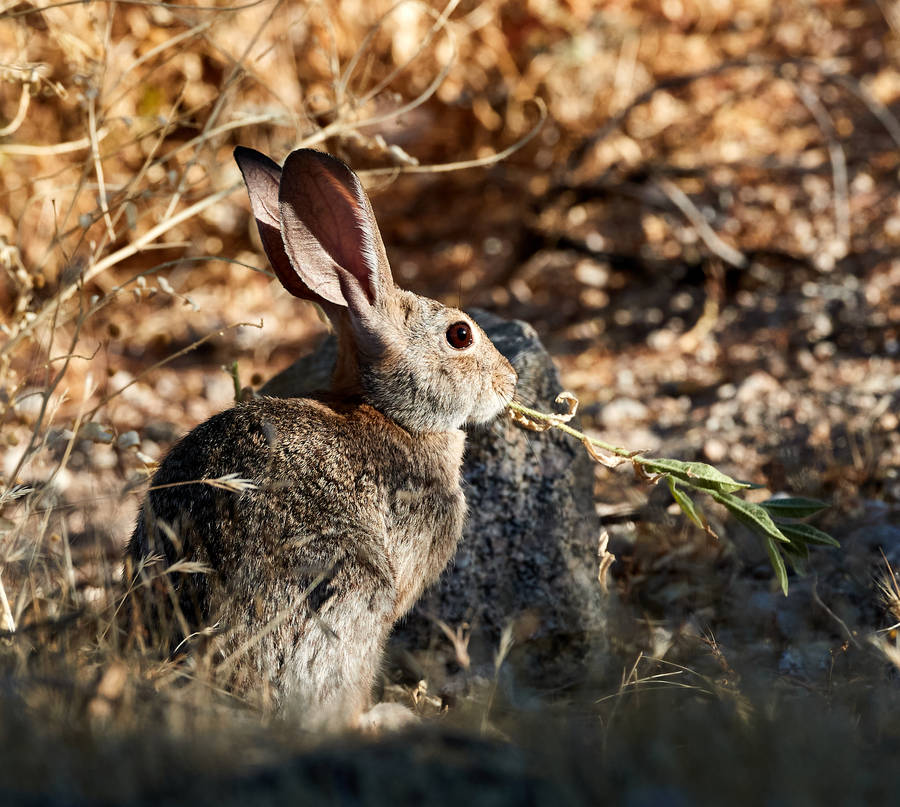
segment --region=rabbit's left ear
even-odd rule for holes
[[[278,196],[282,170],[273,160],[256,150],[240,146],[234,149],[234,157],[242,173],[249,195],[252,211],[255,216],[260,237],[267,256],[279,280],[286,290],[297,297],[314,301],[319,300],[303,283],[296,273],[286,252],[282,239]]]
[[[290,153],[285,162],[279,186],[279,206],[282,239],[293,268],[308,288],[324,300],[359,311],[366,305],[374,305],[390,293],[393,283],[383,243],[368,199],[358,178],[344,163],[324,153],[309,149],[301,149]]]

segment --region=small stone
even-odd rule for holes
[[[736,396],[739,402],[744,404],[753,403],[757,403],[766,396],[776,391],[780,388],[779,382],[771,375],[763,371],[758,371],[753,373],[743,381],[737,391]]]
[[[721,462],[727,456],[728,448],[726,444],[721,440],[717,438],[710,438],[704,443],[703,451],[708,461],[714,464]]]
[[[16,413],[25,418],[30,419],[36,418],[40,413],[43,404],[45,391],[42,389],[27,389],[14,398],[13,407]]]
[[[114,432],[108,426],[95,422],[89,422],[84,424],[79,428],[78,435],[80,439],[98,443],[111,443],[114,438]]]
[[[170,443],[175,441],[183,432],[181,427],[169,421],[148,421],[143,428],[143,433],[148,440],[158,443]]]
[[[668,349],[675,343],[677,336],[673,331],[667,328],[662,328],[651,332],[647,337],[647,346],[656,351],[662,352]]]
[[[114,451],[108,450],[100,450],[91,453],[90,460],[91,467],[97,470],[109,470],[115,468],[118,463],[118,456]]]
[[[589,260],[582,260],[577,263],[574,270],[575,277],[579,282],[592,287],[603,287],[607,285],[610,274],[609,265],[604,263],[602,264]]]
[[[140,443],[140,437],[136,430],[130,430],[119,435],[115,443],[120,450],[127,450],[137,447]]]
[[[638,400],[623,397],[615,399],[604,406],[601,415],[601,420],[606,428],[618,428],[629,422],[642,421],[648,417],[648,408]]]
[[[53,429],[48,432],[46,442],[48,447],[52,450],[63,448],[73,439],[74,433],[69,429]]]

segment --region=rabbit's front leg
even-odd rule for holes
[[[308,727],[358,726],[371,706],[372,688],[382,661],[384,647],[392,624],[396,595],[394,575],[380,547],[381,539],[367,535],[344,535],[324,574],[315,586],[306,586],[297,610],[302,612],[304,618],[294,623],[294,630],[278,631],[281,656],[289,659],[284,668],[283,689],[285,707],[299,710],[299,720]]]
[[[396,731],[419,723],[420,719],[413,711],[399,703],[392,703],[384,702],[376,705],[361,715],[356,727],[365,733],[377,734],[387,731]]]

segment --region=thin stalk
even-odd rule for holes
[[[634,462],[642,463],[644,459],[637,452],[620,447],[589,436],[571,427],[564,421],[563,416],[544,413],[530,408],[516,402],[512,402],[507,405],[509,409],[520,413],[531,419],[546,423],[577,439],[583,443],[587,442],[599,449]]]

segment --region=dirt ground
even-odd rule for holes
[[[900,638],[900,294],[900,13],[894,3],[728,0],[464,2],[441,5],[336,2],[272,3],[214,10],[162,5],[3,5],[0,17],[0,260],[2,461],[3,715],[0,792],[52,804],[284,799],[290,793],[337,803],[383,803],[386,770],[407,797],[438,805],[481,793],[485,803],[591,803],[606,797],[633,804],[743,803],[888,803],[897,775]],[[147,472],[179,435],[234,401],[233,361],[243,385],[257,386],[312,347],[324,327],[311,307],[288,296],[269,276],[230,153],[240,143],[281,158],[301,143],[327,149],[349,161],[367,183],[398,283],[421,294],[530,322],[555,358],[590,435],[653,455],[704,461],[755,485],[753,501],[788,492],[831,504],[813,523],[841,541],[841,549],[813,548],[805,577],[792,572],[785,600],[760,541],[711,502],[700,502],[719,538],[714,540],[680,515],[665,487],[638,483],[628,469],[596,468],[595,502],[610,536],[615,680],[587,674],[570,692],[521,692],[502,674],[472,682],[470,694],[411,742],[346,740],[323,747],[183,695],[177,670],[128,657],[110,631],[122,546],[131,530]],[[132,759],[136,736],[149,763]]]

